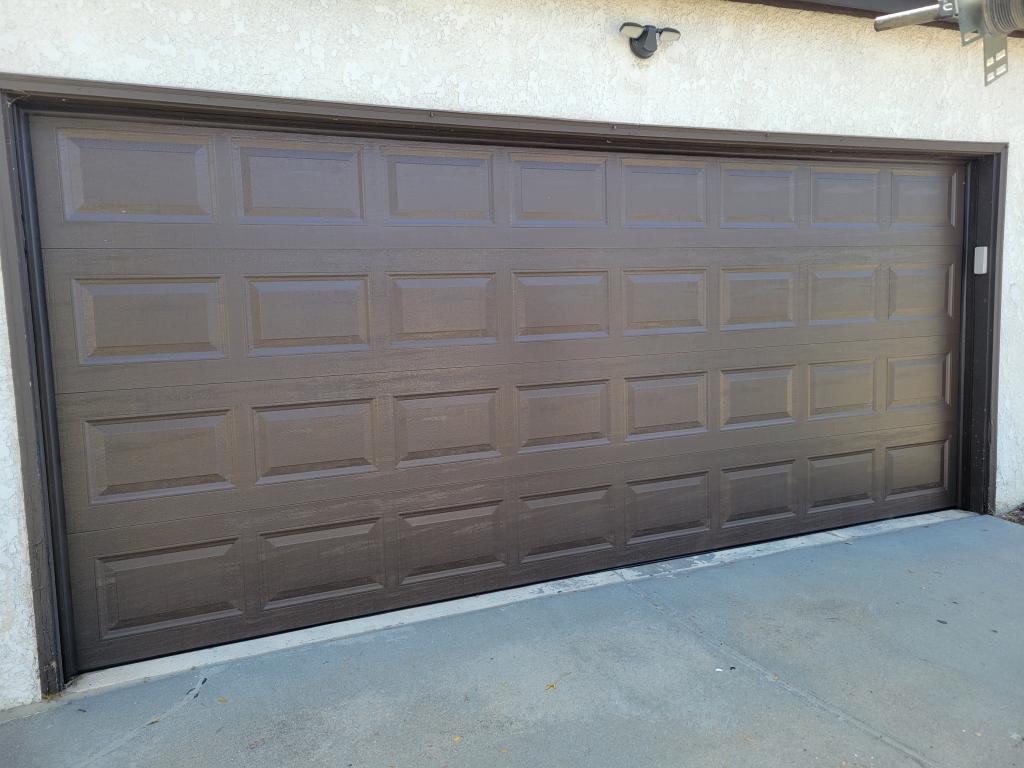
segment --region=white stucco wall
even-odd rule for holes
[[[1024,43],[1011,41],[1011,75],[990,89],[982,86],[981,46],[962,50],[955,32],[921,28],[876,34],[867,19],[708,0],[54,0],[5,0],[0,28],[0,71],[401,106],[683,126],[1010,142],[1014,149],[1024,143]],[[0,359],[0,430],[0,591],[0,705],[21,699],[35,685],[27,607],[27,578],[7,350]],[[1012,214],[1024,199],[1024,153],[1011,153],[1005,259],[997,499],[1002,509],[1024,501],[1024,269],[1024,218]],[[615,30],[625,20],[676,26],[683,38],[644,63],[634,59]]]
[[[34,618],[28,557],[28,544],[22,495],[21,469],[10,364],[10,347],[7,341],[7,326],[3,295],[0,290],[0,709],[37,700],[40,696],[34,630]]]

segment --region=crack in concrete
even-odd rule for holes
[[[130,728],[120,737],[109,743],[102,749],[86,758],[84,762],[79,763],[79,768],[88,768],[96,764],[133,740],[145,729],[157,724],[197,699],[203,686],[207,683],[209,678],[207,673],[190,688],[183,697],[161,713],[149,717],[146,722]]]

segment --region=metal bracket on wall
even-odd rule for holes
[[[1000,30],[992,30],[992,24],[986,23],[986,9],[982,0],[955,0],[962,45],[967,47],[981,39],[983,43],[985,84],[988,85],[1008,72],[1007,35]]]
[[[1008,39],[1006,35],[984,35],[983,40],[985,71],[985,80],[986,86],[1008,72],[1008,58],[1007,43]]]
[[[967,46],[984,37],[984,15],[980,3],[960,0],[951,3],[955,9],[954,14],[957,18],[958,22],[962,46]]]
[[[936,4],[890,14],[876,18],[874,24],[876,31],[883,31],[913,25],[930,23],[944,19],[957,18],[962,46],[967,46],[983,39],[984,57],[984,78],[986,87],[1008,73],[1007,33],[1024,28],[1024,0],[942,0]]]

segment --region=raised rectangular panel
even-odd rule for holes
[[[816,264],[810,268],[810,325],[840,325],[875,322],[876,318],[876,292],[877,270],[875,265],[824,266]]]
[[[891,318],[897,320],[916,320],[952,317],[953,266],[949,264],[926,264],[898,264],[890,267],[890,280],[889,313]]]
[[[622,179],[624,224],[628,227],[685,227],[704,226],[707,206],[706,195],[705,164],[685,161],[659,158],[655,159],[622,159]]]
[[[795,462],[777,463],[723,470],[721,477],[721,490],[723,517],[723,527],[751,524],[795,516],[797,509],[795,474]]]
[[[559,340],[604,337],[609,334],[609,311],[608,278],[607,272],[581,273],[517,273],[514,277],[514,287],[516,318],[516,341]]]
[[[626,379],[627,395],[627,440],[641,440],[668,437],[705,432],[707,428],[707,373],[690,374]]]
[[[90,502],[98,504],[229,489],[233,487],[231,470],[234,446],[230,411],[214,411],[96,420],[85,422],[85,445]]]
[[[521,452],[581,447],[608,443],[609,423],[607,381],[522,387],[518,388],[518,421]]]
[[[948,450],[946,440],[912,445],[891,447],[886,450],[886,498],[889,499],[947,490],[948,484]]]
[[[721,226],[726,227],[796,227],[796,166],[784,165],[740,164],[723,164],[721,184]]]
[[[512,154],[511,159],[513,211],[513,224],[529,226],[602,226],[606,224],[606,159],[592,156]]]
[[[721,326],[723,330],[749,330],[791,327],[795,326],[795,303],[797,274],[795,270],[764,267],[750,267],[721,270]]]
[[[396,449],[400,467],[498,457],[497,436],[498,431],[497,390],[407,396],[395,398]]]
[[[705,270],[686,270],[682,271],[623,271],[623,281],[625,322],[624,335],[641,335],[697,332],[706,330],[707,283]]]
[[[875,398],[874,365],[873,360],[862,360],[813,364],[809,366],[810,379],[809,398],[809,416],[813,419],[835,418],[867,415],[874,411]]]
[[[87,365],[198,360],[226,357],[225,337],[221,307],[220,279],[215,277],[190,278],[81,278],[72,280],[72,303],[79,362]]]
[[[596,552],[613,548],[615,523],[609,487],[599,487],[523,498],[519,524],[521,561],[527,563]]]
[[[399,548],[399,578],[402,585],[494,570],[506,567],[508,560],[500,517],[500,501],[486,503],[400,515]]]
[[[934,355],[924,355],[893,358],[888,359],[888,399],[887,406],[889,410],[911,410],[938,406],[943,407],[950,404],[950,369],[948,352]]]
[[[233,143],[237,146],[241,190],[242,220],[254,223],[310,223],[339,224],[360,223],[363,219],[363,186],[361,162],[361,148],[357,145],[328,142],[306,142],[275,140],[237,140]]]
[[[385,584],[383,545],[384,540],[383,525],[379,517],[262,533],[258,537],[258,550],[262,609],[270,610],[324,600],[341,598],[381,590]]]
[[[243,611],[242,547],[238,539],[225,539],[129,553],[94,560],[100,639],[109,639],[178,628],[199,623],[240,616]]]
[[[810,512],[838,511],[874,502],[873,493],[873,450],[846,454],[810,458],[808,464],[808,503]]]
[[[496,279],[494,274],[468,274],[462,275],[394,275],[390,277],[392,289],[391,304],[391,343],[401,346],[432,346],[497,343]]]
[[[792,423],[795,419],[793,408],[793,379],[794,371],[792,367],[781,367],[725,371],[721,371],[721,399],[722,429],[733,429]]]
[[[258,484],[320,478],[374,471],[373,406],[369,400],[267,406],[253,409],[257,479]]]
[[[256,356],[335,352],[369,349],[367,278],[362,276],[312,276],[252,277],[248,279],[251,348],[250,354]]]
[[[57,135],[64,215],[66,221],[149,222],[204,222],[213,220],[209,137],[189,134],[95,130],[59,130]]]
[[[826,227],[879,226],[879,172],[875,170],[866,170],[814,168],[811,172],[812,180],[811,220],[813,225]]]
[[[892,218],[894,226],[907,227],[953,227],[956,220],[956,196],[955,189],[957,181],[957,173],[910,170],[898,170],[893,172],[892,189]]]
[[[637,544],[685,535],[706,530],[710,527],[710,521],[707,472],[691,475],[663,478],[628,483],[627,488],[626,515],[627,519],[627,544]]]
[[[384,154],[387,166],[388,206],[388,223],[419,225],[474,225],[493,223],[492,156],[490,152],[480,151],[403,147],[385,149]]]

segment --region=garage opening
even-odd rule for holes
[[[946,161],[772,160],[546,149],[291,133],[67,115],[35,115],[30,128],[55,388],[77,667],[86,669],[544,579],[956,505],[959,354],[964,165]]]

